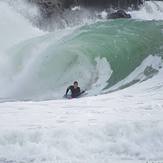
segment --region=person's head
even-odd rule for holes
[[[78,86],[78,82],[76,80],[73,85],[74,85],[74,88],[77,88]]]

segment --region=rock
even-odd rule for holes
[[[75,0],[78,1],[79,5],[85,6],[86,7],[103,8],[107,8],[111,7],[115,8],[119,7],[118,8],[128,9],[127,8],[132,6],[134,8],[138,8],[139,5],[143,3],[143,0]]]
[[[131,18],[131,15],[126,13],[124,10],[118,10],[117,12],[111,13],[112,14],[108,15],[108,19],[112,19],[123,18]]]
[[[59,9],[63,11],[65,9],[71,8],[73,6],[80,6],[88,8],[96,8],[106,9],[111,7],[115,8],[119,8],[126,9],[129,7],[136,8],[134,9],[138,8],[139,5],[143,3],[144,0],[27,0],[30,2],[35,3],[44,8],[48,11],[47,12],[51,13],[52,10]]]
[[[68,25],[70,24],[72,25],[77,23],[77,24],[84,20],[84,19],[91,18],[95,18],[99,15],[96,15],[97,13],[102,11],[105,10],[107,11],[107,16],[105,13],[101,16],[98,17],[101,18],[105,17],[109,19],[124,18],[128,18],[132,17],[123,10],[118,10],[117,12],[110,14],[109,8],[110,10],[111,8],[115,9],[119,8],[126,9],[130,7],[136,8],[137,7],[141,4],[142,0],[26,0],[28,1],[35,4],[39,7],[41,15],[40,16],[37,20],[37,22],[34,22],[39,28],[50,31],[59,28],[63,28]],[[80,10],[72,10],[75,6],[79,6]]]

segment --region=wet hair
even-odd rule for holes
[[[77,80],[76,82],[75,80],[74,84],[78,84]]]

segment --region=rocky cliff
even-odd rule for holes
[[[65,26],[65,24],[68,24],[72,22],[80,22],[82,17],[83,18],[86,17],[86,16],[90,18],[90,17],[94,16],[94,13],[91,11],[100,10],[111,8],[122,9],[126,9],[129,7],[133,7],[131,8],[137,9],[139,5],[143,3],[143,0],[27,0],[31,3],[37,4],[37,6],[39,6],[41,13],[41,15],[42,19],[40,20],[39,21],[40,26],[43,27],[48,28],[49,24],[51,29],[54,28],[59,25],[61,28],[61,26]],[[69,9],[73,7],[74,6],[81,6],[82,10],[75,12],[72,13]],[[53,24],[53,28],[52,26]]]
[[[81,6],[88,8],[88,7],[95,8],[106,8],[110,7],[117,8],[121,8],[125,9],[129,7],[134,7],[132,8],[137,9],[139,5],[143,3],[143,0],[27,0],[29,1],[33,3],[34,3],[38,4],[44,13],[49,16],[50,15],[57,11],[63,11],[63,10],[71,7],[72,6],[78,5]]]

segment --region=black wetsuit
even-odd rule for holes
[[[80,91],[80,87],[78,87],[75,89],[73,85],[71,86],[69,86],[66,91],[66,97],[70,89],[71,91],[71,97],[74,98],[75,98],[81,95],[83,92]]]

